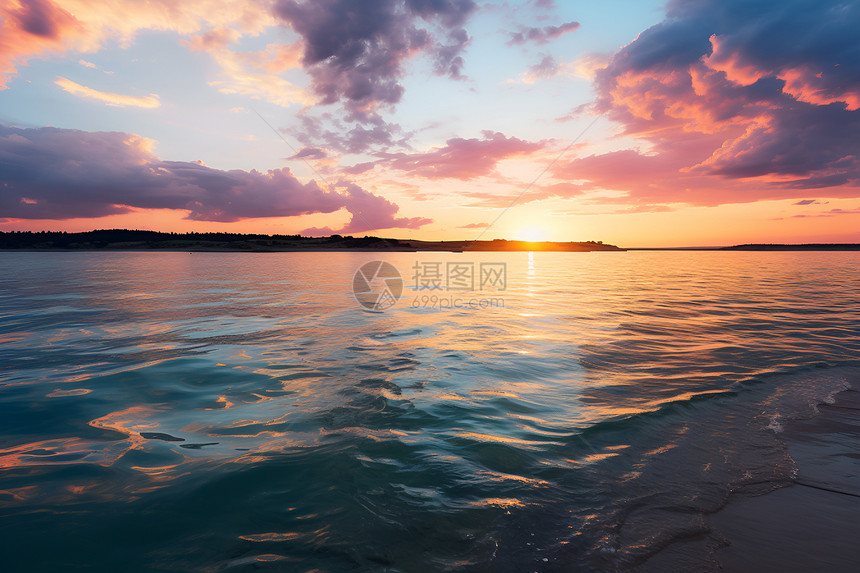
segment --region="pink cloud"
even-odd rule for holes
[[[374,169],[376,165],[376,162],[372,161],[370,162],[365,162],[349,166],[343,168],[343,171],[348,174],[355,175],[361,174]]]
[[[194,51],[206,51],[222,49],[236,41],[240,35],[238,31],[228,28],[219,28],[209,30],[201,35],[193,35],[183,43],[189,48]]]
[[[545,142],[531,142],[512,137],[506,137],[503,133],[484,131],[482,139],[467,139],[459,138],[449,139],[445,145],[428,152],[407,154],[408,153],[388,154],[382,163],[393,169],[407,172],[412,175],[428,179],[454,179],[467,180],[492,174],[500,161],[508,158],[527,155],[540,150],[545,146]]]
[[[15,73],[18,65],[25,63],[33,55],[45,52],[55,52],[64,50],[64,38],[83,35],[83,28],[78,20],[68,12],[49,0],[31,0],[20,4],[8,4],[0,9],[0,68],[0,89],[6,89],[8,77]]]
[[[711,54],[704,56],[701,61],[711,69],[725,73],[726,78],[732,83],[743,86],[750,86],[760,79],[767,76],[769,72],[760,70],[752,65],[743,63],[739,53],[728,53],[725,45],[715,33],[709,39],[712,47]]]
[[[147,29],[166,30],[189,36],[207,30],[202,36],[190,39],[189,44],[200,48],[226,42],[232,36],[258,33],[268,26],[275,25],[275,20],[267,11],[265,2],[254,0],[246,2],[226,3],[213,7],[211,0],[153,0],[149,2],[134,0],[113,0],[109,2],[93,2],[89,0],[66,0],[56,2],[51,0],[11,1],[0,7],[0,89],[4,88],[10,77],[29,60],[50,54],[68,51],[93,52],[101,49],[107,39],[115,39],[128,46],[138,31]]]
[[[301,68],[301,56],[302,48],[301,43],[297,42],[292,44],[268,44],[265,49],[255,52],[248,52],[238,53],[237,56],[240,60],[257,68],[261,68],[270,73],[280,73],[292,69]]]
[[[786,5],[776,2],[752,6],[739,0],[704,0],[694,3],[670,2],[666,21],[642,32],[638,38],[618,52],[604,69],[597,70],[595,85],[598,96],[593,108],[621,125],[625,136],[639,140],[647,152],[635,150],[618,151],[560,162],[553,170],[554,176],[576,181],[576,191],[605,189],[628,194],[617,200],[641,203],[673,202],[706,205],[783,198],[801,198],[807,189],[823,189],[822,196],[851,197],[860,195],[860,151],[858,103],[860,67],[855,56],[858,44],[853,30],[860,24],[860,8],[854,6],[835,18],[812,1]],[[789,31],[805,31],[800,40]]]
[[[337,185],[343,189],[343,195],[347,198],[346,207],[352,215],[349,222],[343,227],[339,229],[333,229],[329,227],[319,228],[309,228],[302,231],[302,235],[317,236],[324,236],[339,233],[357,233],[371,230],[395,228],[417,229],[424,225],[431,223],[432,219],[422,217],[400,218],[395,216],[399,209],[394,203],[366,191],[357,185],[350,183],[342,183]]]
[[[845,103],[847,111],[855,111],[860,109],[860,91],[854,86],[850,87],[846,86],[842,87],[828,85],[823,78],[823,72],[818,72],[806,66],[786,69],[777,76],[785,82],[784,92],[792,96],[799,101],[820,106],[836,103]]]

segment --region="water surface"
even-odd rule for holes
[[[688,252],[563,253],[67,253],[0,253],[0,535],[3,561],[14,571],[247,571],[263,568],[288,571],[624,571],[641,565],[665,546],[692,538],[721,542],[706,517],[724,506],[731,492],[758,495],[790,484],[796,468],[779,433],[785,420],[813,416],[815,405],[857,381],[860,352],[860,253]],[[417,297],[434,293],[410,288],[415,262],[506,263],[507,289],[457,293],[487,303],[449,308],[412,308]],[[362,264],[379,258],[399,268],[407,288],[395,306],[381,313],[365,312],[352,296],[353,274]],[[717,567],[712,553],[701,553],[701,568]]]

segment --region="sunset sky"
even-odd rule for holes
[[[213,0],[0,0],[0,230],[88,230],[97,228],[365,235],[426,239],[600,240],[623,246],[699,246],[757,242],[860,242],[860,2],[711,0],[653,1],[305,0],[228,2]]]

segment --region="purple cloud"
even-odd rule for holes
[[[357,164],[350,166],[343,167],[342,170],[346,173],[352,175],[357,175],[371,170],[375,168],[377,162],[371,161]]]
[[[542,55],[541,61],[531,66],[529,66],[524,76],[525,80],[530,84],[539,79],[547,79],[551,78],[557,74],[559,69],[558,63],[552,55]]]
[[[572,21],[555,26],[522,28],[520,32],[512,33],[507,45],[522,45],[531,42],[541,45],[558,38],[565,34],[575,31],[581,27],[580,22]]]
[[[384,150],[394,146],[406,146],[411,133],[404,133],[399,124],[386,122],[378,115],[368,119],[363,124],[357,125],[343,122],[329,114],[325,114],[320,118],[305,114],[301,116],[302,128],[299,133],[293,133],[296,137],[314,146],[322,146],[337,150],[341,152],[359,154]]]
[[[0,218],[51,219],[91,218],[129,212],[134,208],[187,210],[187,220],[230,222],[251,218],[296,216],[317,213],[331,213],[344,208],[352,214],[352,220],[344,230],[353,232],[396,227],[417,228],[432,221],[424,218],[397,218],[397,205],[343,180],[335,185],[335,190],[324,190],[314,180],[303,184],[286,168],[267,171],[218,170],[199,163],[162,160],[151,151],[151,141],[133,134],[114,132],[90,132],[53,128],[23,129],[0,125]]]
[[[465,29],[453,30],[449,35],[450,43],[438,46],[434,51],[434,71],[440,75],[447,75],[452,79],[459,80],[466,79],[462,73],[462,69],[465,64],[462,54],[471,41]]]
[[[824,204],[829,203],[813,199],[808,199],[804,200],[801,200],[794,203],[793,204],[793,205],[804,206],[809,205]]]
[[[10,10],[10,14],[17,19],[22,29],[35,36],[54,39],[58,37],[60,29],[65,23],[66,18],[57,18],[61,16],[68,16],[65,12],[54,7],[53,3],[43,0],[30,0],[26,2],[22,2],[19,10],[15,12]]]
[[[813,214],[803,214],[793,215],[789,217],[783,217],[773,218],[773,220],[798,219],[809,218],[827,218],[845,215],[856,215],[860,214],[860,207],[853,209],[845,209],[837,208],[826,211]]]
[[[329,227],[304,229],[301,234],[313,236],[324,236],[336,233],[355,233],[377,229],[398,228],[417,229],[426,224],[432,223],[432,219],[420,217],[408,218],[399,218],[395,217],[398,210],[398,206],[381,197],[372,194],[352,183],[341,182],[337,185],[344,190],[343,194],[348,198],[348,209],[352,215],[350,221],[340,229],[333,229]]]
[[[327,157],[328,153],[324,149],[313,147],[304,147],[288,159],[323,159]]]
[[[300,2],[293,0],[280,0],[274,7],[275,14],[302,36],[304,43],[303,64],[311,75],[313,89],[322,99],[322,103],[327,104],[343,101],[352,120],[363,121],[373,118],[379,105],[393,105],[400,101],[404,88],[399,82],[403,74],[403,62],[417,51],[427,51],[434,57],[436,72],[460,78],[463,62],[460,55],[468,42],[468,35],[462,26],[477,6],[473,0],[378,0],[371,2],[359,0],[319,0]],[[420,22],[440,28],[447,37],[448,43],[439,42],[427,29],[420,26]]]

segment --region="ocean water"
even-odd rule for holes
[[[695,557],[703,571],[718,567],[713,551],[725,542],[707,520],[734,495],[761,495],[790,484],[796,467],[780,434],[786,420],[810,417],[839,390],[860,386],[860,253],[678,252],[566,253],[6,253],[0,253],[0,561],[3,571],[626,571],[646,566],[648,558],[680,541],[703,538],[708,549]],[[374,259],[388,262],[400,272],[405,286],[397,303],[381,312],[368,312],[353,296],[355,270]],[[433,270],[462,287],[464,267],[474,273],[474,290],[415,289]],[[503,263],[505,283],[482,284],[481,264],[498,270]]]

